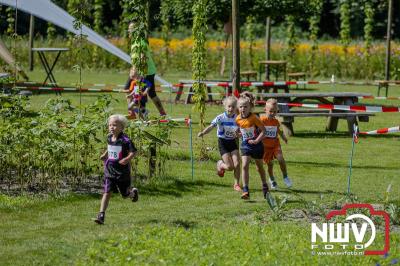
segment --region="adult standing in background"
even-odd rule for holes
[[[145,53],[140,55],[136,55],[141,58],[145,58],[147,65],[147,73],[144,73],[145,79],[146,80],[151,83],[151,86],[148,91],[148,95],[151,99],[158,110],[161,116],[165,116],[166,114],[160,99],[159,98],[156,93],[155,87],[155,83],[156,67],[153,59],[151,54],[151,50],[148,44],[147,40],[142,39],[137,41],[139,43],[130,43],[133,45],[138,45],[145,47]],[[135,24],[136,23],[132,22],[129,24],[128,31],[130,39],[135,28]],[[127,82],[127,85],[131,83],[130,77]],[[135,55],[131,55],[131,56],[135,56]]]

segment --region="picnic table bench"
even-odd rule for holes
[[[388,94],[389,84],[393,84],[400,85],[400,80],[377,80],[374,82],[378,83],[378,89],[377,94],[378,98],[380,95],[380,91],[383,87],[385,90],[385,96],[388,97]]]
[[[336,131],[339,118],[346,119],[348,126],[348,132],[352,135],[354,128],[354,124],[357,124],[357,117],[360,122],[369,122],[369,116],[373,116],[375,114],[364,112],[360,113],[337,110],[325,110],[315,109],[309,110],[303,109],[300,111],[293,111],[291,106],[285,105],[278,105],[279,109],[278,118],[279,116],[282,122],[282,127],[286,135],[289,136],[294,135],[293,123],[295,117],[327,117],[328,119],[326,129],[328,131]],[[372,96],[369,94],[354,92],[328,92],[326,93],[276,93],[264,94],[268,98],[276,98],[279,103],[304,103],[305,100],[310,100],[317,101],[324,104],[337,104],[352,105],[358,101],[358,97],[363,96]]]

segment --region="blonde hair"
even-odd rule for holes
[[[277,100],[274,98],[270,98],[266,101],[265,106],[266,108],[267,106],[273,108],[277,108]]]
[[[108,119],[108,125],[112,119],[113,120],[114,120],[118,122],[122,125],[122,129],[125,129],[126,128],[128,124],[128,120],[127,119],[124,115],[118,114],[113,114],[115,115],[111,115]]]
[[[270,98],[266,101],[266,105],[268,103],[273,105],[277,105],[277,99],[273,98]]]
[[[129,77],[132,78],[132,76],[135,77],[139,77],[139,74],[136,67],[134,66],[133,65],[130,69],[129,73]]]
[[[242,93],[241,93],[238,101],[239,103],[243,103],[246,102],[250,105],[250,109],[252,109],[254,107],[255,103],[255,99],[254,97],[250,92],[246,91]]]
[[[225,107],[227,107],[225,106],[229,103],[233,103],[236,107],[237,104],[237,100],[236,97],[232,96],[227,96],[229,97],[224,98],[222,102]]]

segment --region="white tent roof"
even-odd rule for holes
[[[75,34],[80,34],[80,30],[74,29],[73,24],[75,18],[70,15],[65,11],[53,3],[49,0],[0,0],[0,4],[7,5],[18,9],[33,15],[47,21],[52,23],[66,30]],[[82,34],[87,36],[87,40],[100,47],[115,55],[126,62],[131,64],[131,59],[129,55],[118,48],[109,42],[104,38],[83,24],[82,30]],[[163,79],[157,76],[156,75],[156,79],[160,82],[164,84],[170,84]]]

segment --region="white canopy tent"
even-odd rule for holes
[[[80,30],[74,29],[73,24],[75,18],[70,15],[65,11],[53,3],[49,0],[0,0],[0,4],[7,5],[18,9],[52,23],[66,30],[75,34],[80,34]],[[87,40],[96,45],[102,48],[115,55],[126,62],[131,64],[131,60],[129,55],[118,48],[101,36],[83,24],[82,30],[82,34],[87,36]],[[155,79],[161,83],[165,85],[171,85],[167,81],[156,75]]]

